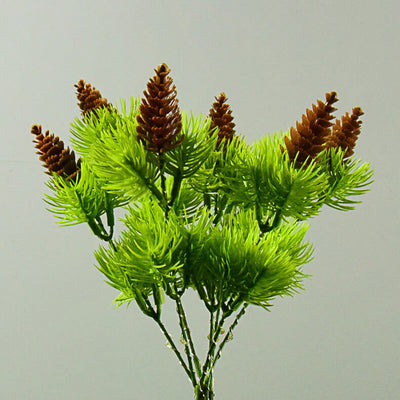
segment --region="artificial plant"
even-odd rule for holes
[[[362,195],[373,177],[368,163],[362,163],[353,156],[354,147],[360,131],[362,110],[358,107],[332,123],[337,97],[335,92],[326,93],[325,101],[318,100],[288,132],[264,137],[251,145],[235,132],[232,113],[225,94],[220,93],[206,117],[180,111],[175,88],[167,64],[161,64],[155,70],[155,76],[149,80],[143,99],[131,98],[129,108],[124,100],[118,108],[106,100],[97,89],[81,80],[75,85],[81,114],[71,125],[73,152],[58,138],[36,125],[31,128],[37,150],[50,178],[45,199],[61,225],[87,223],[94,234],[104,241],[95,254],[98,269],[119,293],[115,300],[118,305],[135,302],[141,311],[158,324],[193,386],[196,399],[214,399],[213,370],[225,345],[232,337],[232,332],[250,304],[269,310],[275,297],[295,294],[303,286],[304,273],[301,267],[312,259],[312,246],[304,240],[308,226],[304,221],[318,214],[323,204],[341,210],[353,209],[358,195]],[[195,290],[209,313],[208,351],[205,357],[198,357],[182,302],[183,295],[190,289]],[[178,341],[170,335],[162,319],[162,307],[165,299],[175,302],[181,334]],[[119,237],[114,238],[114,209],[125,208],[124,229]]]

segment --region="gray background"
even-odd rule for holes
[[[312,221],[308,236],[315,246],[315,260],[304,268],[314,277],[305,282],[307,290],[294,298],[277,299],[271,313],[251,307],[216,367],[216,394],[218,400],[237,399],[309,400],[330,399],[398,399],[400,395],[399,342],[399,180],[398,163],[399,141],[399,3],[394,1],[125,1],[28,1],[2,0],[0,16],[1,159],[0,378],[0,398],[5,400],[124,399],[192,399],[192,389],[156,325],[133,307],[114,310],[112,300],[118,293],[104,283],[94,264],[93,251],[100,245],[85,225],[60,229],[42,201],[46,178],[34,152],[30,127],[37,122],[69,142],[69,122],[79,114],[73,86],[81,77],[95,85],[111,103],[132,95],[140,96],[155,67],[163,61],[170,65],[182,109],[207,113],[216,95],[225,90],[233,110],[237,131],[252,141],[274,131],[287,130],[313,102],[332,89],[339,93],[338,116],[358,105],[365,111],[363,129],[356,148],[357,156],[371,163],[375,171],[375,182],[355,212],[342,213],[326,209]],[[184,298],[194,330],[204,352],[207,317],[194,294]],[[170,326],[176,326],[174,308],[167,305],[163,316]]]

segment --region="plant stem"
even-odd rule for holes
[[[183,315],[183,308],[178,295],[176,295],[175,300],[176,304],[176,308],[179,318],[179,324],[181,329],[182,337],[181,341],[184,346],[189,368],[191,375],[191,379],[195,386],[197,383],[195,372],[193,366],[193,355],[190,350],[189,343],[187,322]]]
[[[183,359],[172,338],[168,332],[165,326],[162,322],[156,311],[153,308],[148,298],[145,298],[144,300],[151,314],[146,314],[152,317],[158,325],[166,338],[169,344],[177,357],[179,361],[192,383],[194,388],[196,386],[196,382],[193,379],[191,372]]]
[[[209,337],[210,339],[213,337],[214,333],[215,325],[215,321],[214,319],[215,315],[214,311],[212,312],[210,312],[210,330]],[[213,381],[212,374],[212,367],[211,370],[209,372],[209,379],[208,381],[211,387],[212,385]],[[212,387],[209,388],[211,388],[212,391]],[[217,318],[218,320],[218,315]]]
[[[157,199],[158,200],[160,205],[162,208],[166,207],[166,204],[165,199],[161,193],[158,189],[153,183],[149,182],[148,181],[147,186],[151,192]]]
[[[198,377],[202,376],[201,375],[201,369],[200,362],[195,350],[194,345],[184,309],[181,300],[181,296],[177,295],[175,300],[177,305],[177,311],[179,316],[182,333],[183,338],[185,342],[185,347],[189,345],[190,352],[187,356],[193,359]]]
[[[281,220],[282,208],[279,208],[276,213],[274,217],[274,219],[270,228],[270,230],[271,230],[277,227],[279,224]]]
[[[257,201],[255,205],[256,217],[260,230],[260,236],[264,235],[263,234],[271,229],[269,225],[269,221],[268,217],[265,223],[262,222],[262,216],[260,204]]]
[[[230,312],[223,313],[220,319],[219,318],[220,311],[221,307],[217,308],[217,314],[214,323],[213,329],[210,329],[209,345],[209,349],[207,353],[206,359],[204,363],[202,371],[202,375],[199,383],[200,387],[204,387],[209,382],[210,376],[212,372],[212,368],[211,366],[215,364],[213,361],[215,351],[217,344],[218,338],[221,332],[226,319],[230,316]]]
[[[95,219],[89,218],[87,222],[93,233],[97,236],[103,240],[108,241],[112,240],[113,230],[111,226],[110,229],[110,233],[108,234],[102,233],[106,231],[105,230],[100,219],[100,224],[98,220],[101,218],[97,218]]]
[[[181,171],[179,168],[177,172],[174,176],[174,180],[172,189],[171,194],[171,198],[169,203],[169,207],[172,207],[174,202],[178,195],[180,191],[181,184],[182,182]]]
[[[163,153],[159,153],[158,155],[159,163],[159,167],[161,179],[161,188],[165,206],[165,218],[168,219],[169,207],[167,198],[166,185],[165,169],[165,158]]]
[[[232,333],[234,329],[237,325],[241,317],[244,315],[249,304],[245,303],[242,307],[238,314],[236,315],[235,319],[229,328],[223,340],[219,346],[219,347],[215,356],[212,364],[210,368],[211,368],[211,371],[215,365],[216,361],[220,358],[221,354],[222,351],[225,345],[232,337]]]
[[[198,384],[195,389],[195,400],[210,400],[214,399],[214,394],[212,389],[207,387],[200,387]]]

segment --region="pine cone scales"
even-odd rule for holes
[[[232,111],[230,108],[229,104],[226,103],[227,99],[226,95],[222,92],[218,97],[215,97],[216,101],[213,103],[213,107],[209,110],[209,115],[211,119],[210,130],[214,130],[217,126],[219,128],[218,135],[217,143],[216,147],[218,148],[222,140],[226,138],[226,142],[230,142],[233,138],[235,132],[234,130],[235,124],[231,121],[233,121]]]
[[[144,91],[145,98],[143,98],[140,107],[140,113],[137,117],[138,126],[137,128],[138,140],[142,142],[148,150],[159,154],[164,153],[178,146],[184,139],[184,135],[179,135],[182,127],[181,116],[176,95],[176,88],[171,77],[169,75],[170,69],[164,62],[155,69],[156,75],[150,79],[147,85],[147,91]]]
[[[75,180],[79,172],[80,160],[76,164],[74,152],[68,148],[64,148],[64,143],[57,137],[47,131],[43,135],[41,125],[33,125],[30,132],[37,137],[32,141],[36,144],[35,148],[39,149],[36,153],[40,155],[39,159],[44,162],[43,166],[47,168],[47,174],[52,175],[53,172],[65,176],[67,180]]]
[[[83,116],[99,107],[109,107],[109,105],[106,98],[103,98],[99,90],[93,87],[92,87],[90,83],[85,84],[85,81],[82,79],[74,86],[77,90],[77,98],[79,102],[78,104],[82,112]]]
[[[285,143],[290,159],[293,160],[297,157],[296,162],[300,164],[315,157],[319,152],[323,150],[327,138],[331,133],[331,126],[333,125],[330,121],[335,117],[331,114],[337,109],[331,105],[338,101],[336,92],[326,93],[326,101],[325,103],[320,100],[317,101],[317,105],[313,104],[311,109],[307,109],[305,114],[302,117],[302,121],[296,123],[296,128],[291,127],[290,132],[290,137],[284,136]]]
[[[347,158],[354,154],[354,149],[360,130],[362,122],[359,117],[364,114],[360,107],[354,107],[350,116],[348,112],[340,118],[342,120],[336,119],[336,123],[332,126],[332,135],[328,139],[326,144],[328,148],[335,147],[340,147],[343,151],[347,150],[343,158]]]

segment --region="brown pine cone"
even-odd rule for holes
[[[75,153],[68,148],[64,148],[64,143],[57,137],[47,131],[43,135],[41,125],[33,125],[30,132],[37,137],[32,141],[36,144],[37,152],[40,156],[39,159],[44,162],[43,166],[47,169],[46,173],[51,175],[55,172],[59,175],[63,176],[68,180],[76,180],[78,174],[80,169],[80,160],[75,161]]]
[[[302,117],[302,121],[296,123],[296,128],[291,127],[290,132],[290,138],[286,136],[284,138],[287,151],[292,162],[297,156],[296,163],[301,166],[308,158],[308,163],[324,148],[326,139],[331,133],[331,128],[332,124],[330,121],[335,117],[331,114],[337,109],[332,106],[338,99],[335,91],[326,94],[326,103],[318,100],[317,105],[313,104],[312,109],[307,109],[305,114]]]
[[[328,148],[336,147],[340,147],[343,151],[347,150],[343,158],[347,158],[354,154],[354,149],[360,130],[362,122],[359,117],[364,114],[360,107],[354,107],[350,116],[348,112],[340,118],[342,120],[336,119],[336,123],[332,126],[332,133],[329,137],[326,144]]]
[[[150,79],[147,85],[147,91],[144,91],[145,98],[141,98],[140,113],[137,117],[138,126],[137,128],[138,140],[142,142],[148,150],[160,154],[164,153],[176,147],[183,141],[184,137],[180,132],[182,127],[181,116],[176,95],[176,88],[171,77],[169,75],[170,69],[164,62],[155,69],[156,75]]]
[[[209,115],[211,119],[210,129],[212,130],[217,127],[219,128],[216,148],[218,149],[220,144],[223,139],[227,139],[226,140],[225,144],[233,139],[235,131],[233,129],[235,125],[232,121],[233,121],[232,111],[230,108],[229,104],[226,103],[227,99],[226,95],[222,92],[218,97],[215,97],[216,101],[213,103],[213,107],[210,110]]]
[[[107,101],[107,99],[102,97],[100,91],[93,87],[92,87],[90,83],[85,84],[85,82],[82,78],[78,83],[74,85],[77,91],[77,98],[79,102],[78,104],[81,110],[83,116],[87,115],[90,112],[100,107],[110,107],[110,105]]]

